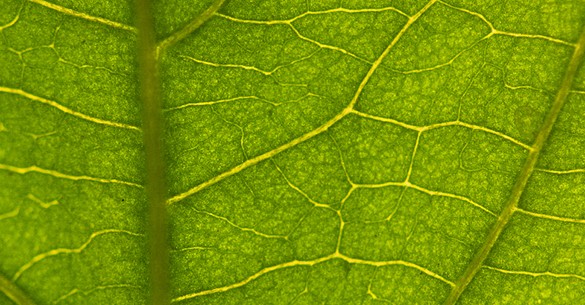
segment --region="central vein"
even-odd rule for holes
[[[143,128],[145,151],[146,175],[146,193],[149,205],[149,235],[150,287],[152,304],[161,305],[169,304],[169,270],[167,236],[167,220],[165,204],[167,193],[164,168],[162,134],[163,126],[158,71],[156,56],[156,46],[154,26],[150,0],[136,0],[135,5],[138,32],[139,78],[141,99],[143,103]]]

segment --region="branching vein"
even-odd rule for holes
[[[583,276],[575,274],[563,274],[548,272],[550,271],[544,272],[538,272],[520,271],[508,270],[494,267],[485,265],[483,268],[496,271],[507,274],[524,275],[535,277],[546,276],[554,277],[559,278],[574,278],[580,280],[585,281],[585,276]]]
[[[318,259],[307,261],[302,261],[296,260],[269,267],[263,269],[239,282],[229,285],[208,290],[205,290],[181,296],[173,299],[173,303],[183,301],[201,296],[224,292],[241,287],[261,277],[262,276],[275,271],[287,268],[301,266],[306,266],[310,267],[323,262],[335,259],[340,259],[352,264],[357,264],[368,265],[376,267],[396,266],[397,265],[415,269],[420,271],[427,275],[443,282],[453,287],[455,284],[438,274],[430,270],[410,262],[401,260],[385,261],[374,261],[352,258],[336,252],[336,253]]]
[[[115,229],[108,229],[95,232],[91,234],[87,241],[77,248],[60,248],[51,250],[37,255],[28,262],[19,268],[19,269],[12,278],[12,281],[15,282],[21,277],[23,273],[32,267],[36,264],[47,258],[58,255],[65,254],[78,254],[85,250],[92,242],[95,238],[102,235],[111,234],[126,234],[128,235],[142,237],[143,235],[125,230]]]

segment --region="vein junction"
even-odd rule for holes
[[[142,237],[144,235],[125,230],[115,229],[107,229],[92,233],[88,239],[80,246],[76,248],[60,248],[51,250],[37,255],[28,262],[19,268],[12,278],[12,281],[15,282],[21,277],[23,273],[32,267],[36,264],[50,257],[63,254],[78,254],[85,250],[94,240],[96,238],[99,236],[111,234],[126,234],[132,236]]]

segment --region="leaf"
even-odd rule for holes
[[[156,1],[152,8],[129,1],[3,0],[0,9],[0,286],[0,304],[164,304],[167,297],[175,304],[575,304],[585,295],[585,156],[585,73],[581,65],[585,50],[584,1],[396,1]]]

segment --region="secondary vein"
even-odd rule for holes
[[[540,154],[566,101],[578,70],[582,63],[585,52],[585,28],[583,28],[566,71],[563,79],[552,106],[548,113],[544,122],[528,155],[521,172],[514,186],[508,201],[497,221],[492,228],[485,242],[476,254],[462,276],[456,283],[445,303],[448,305],[455,304],[463,292],[482,266],[484,261],[487,257],[517,208],[519,201],[534,170]]]

